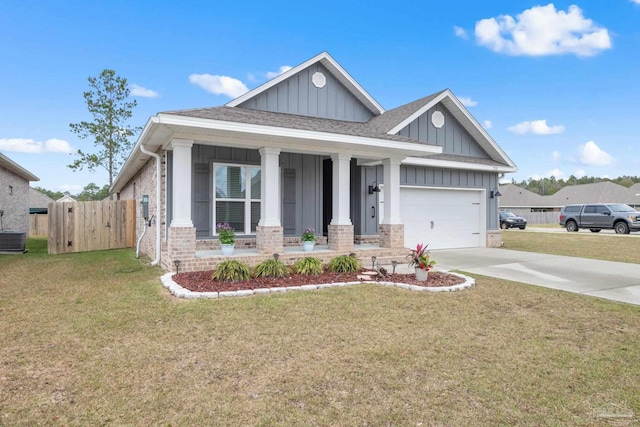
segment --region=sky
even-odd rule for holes
[[[219,106],[325,50],[387,110],[449,87],[518,167],[518,172],[506,175],[506,181],[555,176],[564,179],[574,176],[618,177],[624,175],[640,176],[640,0],[588,0],[545,2],[519,1],[368,1],[220,1],[55,1],[5,0],[0,7],[0,151],[41,179],[30,185],[75,194],[91,182],[104,186],[109,180],[105,170],[73,172],[69,167],[77,150],[96,151],[91,140],[81,139],[71,132],[69,124],[91,119],[81,94],[89,89],[88,78],[110,68],[128,81],[132,96],[138,103],[128,124],[142,127],[150,117],[161,111]]]

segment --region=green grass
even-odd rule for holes
[[[253,425],[264,426],[297,425],[484,425],[601,425],[607,422],[596,415],[609,404],[640,413],[640,395],[637,391],[640,369],[640,309],[634,306],[478,276],[475,288],[455,293],[421,293],[373,285],[227,299],[190,301],[171,298],[158,282],[161,271],[135,259],[131,250],[48,256],[41,241],[29,240],[30,253],[20,256],[0,256],[0,425]]]
[[[606,235],[599,233],[568,233],[522,232],[518,230],[506,230],[501,234],[505,249],[510,249],[594,259],[632,263],[640,263],[640,256],[638,252],[640,245],[640,240],[636,237],[628,235]]]

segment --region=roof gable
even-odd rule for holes
[[[39,181],[39,178],[1,153],[0,154],[0,166],[6,169],[16,175],[19,176],[28,181]]]
[[[397,114],[399,119],[387,132],[389,134],[399,134],[431,109],[441,103],[460,125],[491,159],[508,165],[515,168],[515,164],[486,131],[468,111],[448,88],[438,93],[421,99],[395,109],[407,113],[403,118],[401,114]]]
[[[292,81],[295,76],[304,76],[303,88],[310,84],[310,87],[319,89],[319,97],[333,95],[321,93],[342,88],[345,94],[349,94],[349,98],[353,97],[362,108],[369,112],[369,117],[355,121],[367,121],[370,117],[382,114],[384,110],[380,104],[361,86],[326,52],[322,53],[295,67],[226,104],[229,107],[240,107],[251,108],[251,99],[258,100],[268,93],[272,93],[272,98],[276,99],[278,88],[288,87],[287,81]],[[314,85],[311,80],[316,72],[322,73],[326,80],[317,82],[321,87]],[[269,111],[296,113],[287,110],[282,111],[276,101]],[[288,98],[296,95],[292,89],[284,95]],[[337,116],[331,116],[315,115],[313,116],[340,119],[344,118]],[[283,99],[282,104],[286,103],[287,99]]]

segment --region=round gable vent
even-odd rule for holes
[[[317,72],[313,74],[312,79],[312,83],[313,83],[315,87],[320,88],[324,87],[326,84],[326,78],[323,73],[319,72]]]
[[[431,121],[434,127],[439,128],[443,126],[445,122],[445,118],[442,112],[438,111],[436,111],[432,114],[431,119]]]

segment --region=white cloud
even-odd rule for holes
[[[556,169],[549,171],[545,174],[532,174],[529,178],[533,179],[534,180],[539,180],[543,178],[549,178],[553,176],[557,179],[565,178],[566,174],[565,173],[556,168]]]
[[[608,30],[594,24],[592,20],[584,18],[582,11],[577,5],[570,5],[567,11],[560,10],[556,11],[555,6],[551,3],[546,6],[536,6],[526,10],[514,18],[508,15],[502,15],[495,18],[482,19],[476,22],[475,33],[478,43],[496,52],[511,55],[537,56],[571,54],[579,56],[593,56],[606,49],[611,48],[611,41]]]
[[[533,121],[525,121],[512,126],[506,129],[512,132],[518,134],[526,134],[528,133],[540,135],[554,134],[558,134],[564,132],[565,127],[561,125],[553,126],[548,126],[545,120],[535,120]]]
[[[32,153],[52,152],[63,153],[71,153],[73,150],[67,141],[56,139],[50,139],[44,142],[23,138],[10,138],[6,139],[0,139],[0,149],[11,152]]]
[[[74,151],[71,147],[67,141],[53,138],[55,139],[50,139],[45,142],[45,151],[49,152],[66,153],[71,153]]]
[[[640,4],[640,0],[629,0],[633,2],[633,3]]]
[[[576,170],[574,173],[574,177],[575,175],[578,179],[583,177],[586,176],[586,171],[584,170]]]
[[[474,100],[473,100],[469,97],[458,97],[459,101],[465,106],[468,107],[472,107],[478,105],[478,102]]]
[[[602,166],[611,164],[613,161],[613,157],[609,154],[603,150],[593,141],[588,141],[588,142],[580,146],[580,153],[579,162],[586,165]]]
[[[484,120],[484,125],[485,129],[491,129],[493,126],[492,121],[490,120]]]
[[[553,161],[557,161],[561,160],[561,153],[558,151],[553,151],[552,153],[552,157]]]
[[[285,65],[280,67],[279,66],[279,70],[274,72],[269,72],[265,73],[265,76],[269,79],[275,78],[276,77],[292,69],[292,67],[287,65]]]
[[[235,98],[249,91],[248,90],[247,86],[239,80],[228,76],[223,76],[207,74],[193,74],[189,76],[189,81],[207,91],[216,95],[225,95],[232,98]]]
[[[455,36],[460,38],[466,40],[468,39],[468,35],[465,29],[462,28],[457,26],[454,26],[454,32]]]
[[[136,84],[131,84],[130,86],[131,94],[135,96],[137,96],[149,98],[154,98],[159,97],[159,93],[150,89],[148,89],[142,86],[140,86]]]

